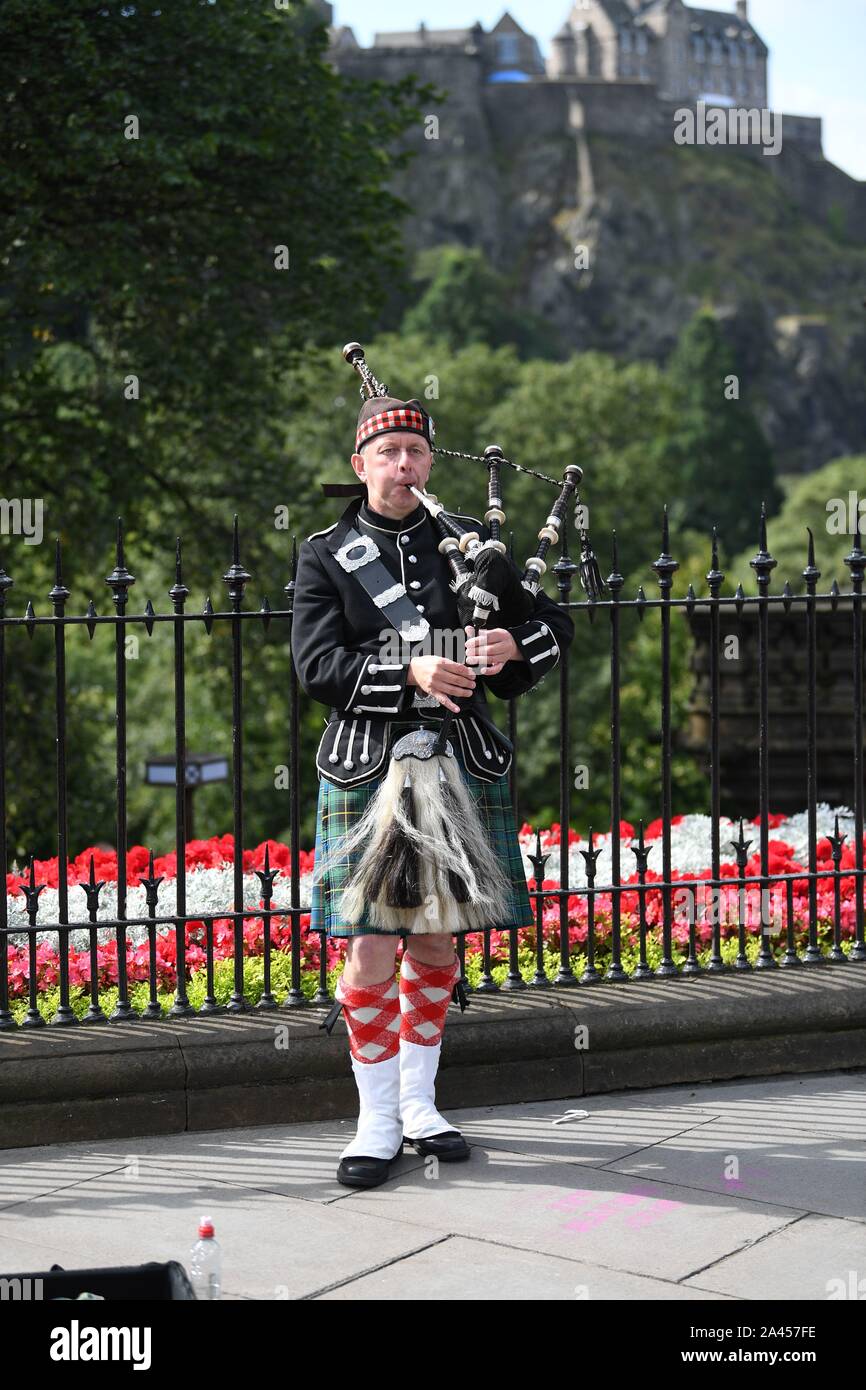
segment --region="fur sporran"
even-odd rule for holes
[[[325,860],[314,869],[318,879],[350,851],[364,844],[364,852],[342,895],[341,916],[347,923],[358,923],[366,906],[370,926],[389,932],[450,934],[458,930],[476,930],[505,921],[511,885],[489,843],[485,826],[453,756],[392,759],[389,770],[357,824],[334,844]]]

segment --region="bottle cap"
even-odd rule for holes
[[[202,1216],[200,1220],[198,1231],[200,1237],[205,1238],[214,1236],[214,1227],[212,1218],[209,1216]]]

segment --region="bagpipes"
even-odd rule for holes
[[[347,923],[357,923],[366,905],[372,927],[399,933],[477,930],[506,921],[510,885],[490,844],[485,827],[455,759],[448,733],[456,713],[446,709],[436,728],[420,727],[395,741],[388,771],[357,824],[334,845],[328,866],[363,844],[363,855],[343,891],[341,914]],[[507,459],[498,445],[489,445],[481,457],[431,445],[435,453],[483,462],[488,469],[488,505],[484,518],[490,537],[486,539],[448,513],[435,495],[409,487],[428,512],[440,537],[438,549],[448,561],[454,579],[450,582],[462,626],[472,625],[476,635],[491,625],[511,627],[526,621],[534,609],[550,546],[557,542],[572,498],[578,510],[577,488],[584,472],[576,463],[566,466],[561,483]],[[559,494],[539,532],[537,548],[520,574],[508,555],[501,533],[506,517],[502,502],[501,471],[503,464],[559,487]],[[589,598],[599,598],[605,586],[584,525],[580,525],[581,551],[577,574]],[[360,343],[348,343],[342,355],[360,375],[362,400],[391,395],[371,372]]]

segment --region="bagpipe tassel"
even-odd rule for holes
[[[325,1028],[329,1035],[330,1035],[343,1007],[343,1002],[337,999],[325,1019],[319,1024],[319,1028]]]
[[[602,577],[598,563],[586,531],[581,531],[581,546],[578,573],[579,580],[588,598],[592,600],[601,599],[606,585]]]
[[[348,924],[357,924],[366,907],[369,923],[377,929],[404,933],[446,933],[495,925],[507,920],[510,884],[489,842],[477,808],[452,755],[425,759],[393,760],[387,774],[356,825],[334,845],[327,859],[333,864],[357,846],[365,846],[356,870],[342,892],[341,917]],[[326,874],[328,865],[323,861],[316,874]]]
[[[455,983],[452,993],[452,1001],[459,1003],[461,1013],[468,1007],[469,1001],[464,987],[458,979]]]

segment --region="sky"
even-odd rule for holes
[[[769,49],[769,104],[775,111],[822,117],[825,157],[857,179],[866,179],[866,0],[749,0],[749,18]],[[376,31],[415,29],[422,20],[429,29],[468,27],[478,20],[489,30],[507,9],[518,23],[538,40],[543,56],[548,57],[550,40],[569,13],[570,0],[434,0],[334,0],[334,23],[350,25],[359,43],[368,47]],[[704,0],[701,7],[734,12],[734,0]]]

